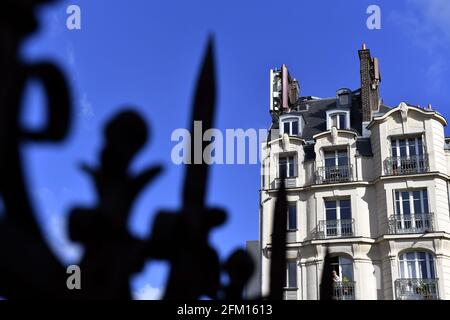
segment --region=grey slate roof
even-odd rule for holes
[[[337,109],[342,109],[342,107],[337,105],[337,100],[335,97],[329,98],[300,97],[296,104],[292,107],[293,111],[289,114],[298,115],[302,115],[305,122],[305,127],[302,134],[302,138],[306,141],[312,141],[314,135],[327,131],[327,126],[326,111]],[[362,156],[373,156],[370,139],[361,137],[362,133],[362,114],[360,90],[359,89],[352,92],[352,103],[347,107],[350,111],[350,130],[356,132],[359,136],[357,140],[357,149]],[[306,161],[315,159],[314,145],[306,145],[304,148]],[[391,110],[391,108],[383,104],[381,104],[378,115],[384,114]],[[278,122],[274,122],[272,126],[273,130],[278,128]]]
[[[360,155],[370,157],[374,156],[373,155],[372,149],[371,147],[371,143],[369,138],[358,138],[356,142],[356,147]]]

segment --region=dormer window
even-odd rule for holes
[[[280,117],[280,131],[281,135],[285,134],[285,133],[289,135],[290,136],[300,136],[302,131],[303,126],[302,116],[297,116],[288,115]]]
[[[349,111],[347,110],[343,110],[341,111],[328,111],[327,114],[327,129],[329,130],[333,127],[335,127],[342,130],[347,129],[350,127],[349,115]]]
[[[342,107],[343,106],[349,106],[351,102],[351,90],[346,88],[345,88],[338,90],[336,94],[337,98],[337,102],[338,106]]]
[[[298,119],[287,119],[283,121],[283,133],[287,133],[289,135],[293,135],[297,136],[299,131],[299,126]]]
[[[349,95],[347,94],[342,94],[338,96],[339,105],[348,105],[349,103]]]

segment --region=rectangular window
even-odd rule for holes
[[[286,283],[286,287],[289,288],[297,288],[297,268],[296,261],[294,260],[288,260],[287,263],[287,268]]]
[[[427,189],[419,189],[421,190],[405,191],[394,191],[395,203],[395,208],[396,212],[395,223],[396,232],[404,233],[419,232],[424,232],[432,227],[432,220],[430,220],[430,215],[429,211]]]
[[[428,197],[426,189],[419,189],[421,190],[407,191],[395,191],[396,213],[398,215],[402,215],[407,216],[421,214],[429,214],[428,205]]]
[[[338,129],[348,129],[347,122],[347,114],[345,113],[334,113],[330,115],[330,119],[329,124],[330,122],[330,128],[328,129],[331,129],[331,127],[335,127]]]
[[[347,150],[342,150],[324,151],[325,168],[323,168],[322,177],[323,181],[328,182],[339,182],[346,181],[350,180],[351,176],[351,172],[349,164],[349,160]]]
[[[297,228],[297,208],[295,203],[291,203],[293,204],[289,204],[288,209],[288,220],[287,218],[288,227],[287,225],[288,230],[296,230]]]
[[[404,157],[408,158],[423,155],[423,146],[422,137],[418,137],[414,138],[394,139],[391,142],[391,149],[393,157]]]
[[[342,236],[349,236],[353,235],[353,226],[351,210],[351,203],[350,199],[341,199],[337,200],[327,200],[325,201],[326,235],[327,237]]]
[[[348,165],[349,161],[348,160],[348,155],[347,150],[335,150],[331,151],[325,151],[324,154],[325,162],[325,166],[328,167],[343,166]]]
[[[293,155],[291,156],[280,156],[279,159],[279,178],[283,178],[282,177],[286,178],[295,177],[296,175],[296,171],[294,157]]]
[[[299,134],[299,123],[298,119],[285,119],[287,120],[283,120],[283,133],[285,133],[291,136],[298,136]]]

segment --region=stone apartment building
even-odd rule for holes
[[[318,299],[324,257],[327,246],[332,255],[332,259],[335,299],[450,299],[450,196],[449,192],[450,172],[450,138],[445,138],[444,131],[447,121],[441,114],[430,106],[424,108],[402,102],[397,106],[385,106],[381,100],[379,90],[381,78],[378,60],[372,57],[369,49],[364,45],[359,51],[361,88],[357,90],[339,89],[332,98],[301,97],[298,81],[291,77],[286,66],[270,71],[270,110],[272,121],[268,141],[262,144],[262,177],[260,195],[260,234],[261,292],[264,296],[268,291],[271,248],[271,231],[276,194],[281,175],[285,176],[289,204],[287,228],[287,261],[285,299],[294,300]]]

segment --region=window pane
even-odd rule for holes
[[[280,157],[279,160],[279,176],[280,178],[288,176],[287,175],[287,158],[285,157]]]
[[[409,260],[407,261],[408,277],[411,278],[417,278],[417,271],[415,265],[416,265],[414,260]]]
[[[418,214],[423,213],[422,210],[421,194],[421,191],[415,191],[413,192],[414,208],[414,213]]]
[[[343,166],[348,165],[348,158],[347,151],[339,151],[338,154],[338,164],[339,166]]]
[[[288,283],[287,287],[292,288],[296,288],[297,286],[297,271],[296,262],[294,261],[289,261],[288,264]]]
[[[351,219],[351,207],[350,200],[341,200],[340,203],[340,219],[342,220],[347,219]]]
[[[430,277],[432,278],[436,278],[436,276],[434,266],[434,260],[432,255],[428,253],[427,256],[428,254],[429,267],[430,271],[429,274],[430,272]]]
[[[347,128],[346,123],[346,114],[339,114],[339,129],[345,129]]]
[[[418,139],[418,155],[423,155],[423,146],[422,139],[420,136]]]
[[[400,265],[400,274],[401,278],[405,278],[409,277],[405,274],[405,262],[406,261],[402,260],[403,255],[401,256]]]
[[[397,143],[396,145],[397,140],[393,140],[392,142],[391,140],[391,145],[392,155],[393,157],[397,157],[398,156],[397,151]]]
[[[288,177],[294,177],[295,175],[295,168],[294,157],[292,156],[290,157],[288,157],[288,169],[289,167]]]
[[[402,139],[400,140],[399,141],[400,155],[398,156],[402,157],[406,157],[407,156],[406,145],[406,140]]]
[[[396,199],[396,213],[398,216],[401,212],[400,201],[397,201]]]
[[[334,200],[327,200],[326,199],[325,204],[326,209],[336,209],[337,205],[337,202]]]
[[[408,140],[409,148],[409,155],[412,156],[413,156],[417,154],[416,152],[416,148],[415,139],[413,138],[414,139],[410,139]]]
[[[429,213],[428,200],[427,191],[426,189],[422,191],[423,199],[423,201],[424,213]]]
[[[335,151],[325,151],[324,154],[325,159],[335,159],[336,155]]]
[[[343,264],[342,266],[341,264],[342,275],[341,280],[346,280],[353,281],[353,265],[351,264]]]
[[[402,198],[403,204],[402,202],[403,208],[403,214],[406,215],[410,215],[411,211],[410,209],[409,192],[402,192]]]
[[[292,135],[298,135],[298,121],[293,121],[292,124]]]
[[[410,252],[406,254],[406,259],[409,260],[415,260],[416,258],[416,253],[414,252]]]
[[[331,127],[334,127],[332,126],[336,127],[338,126],[338,122],[337,115],[332,115],[331,118]]]
[[[284,122],[284,129],[283,133],[287,133],[289,135],[291,134],[290,129],[290,123],[288,122]]]
[[[294,204],[290,205],[289,204],[288,213],[288,229],[291,230],[297,229],[297,212],[296,205]]]
[[[337,218],[336,201],[325,201],[326,215],[326,220],[336,220]]]

